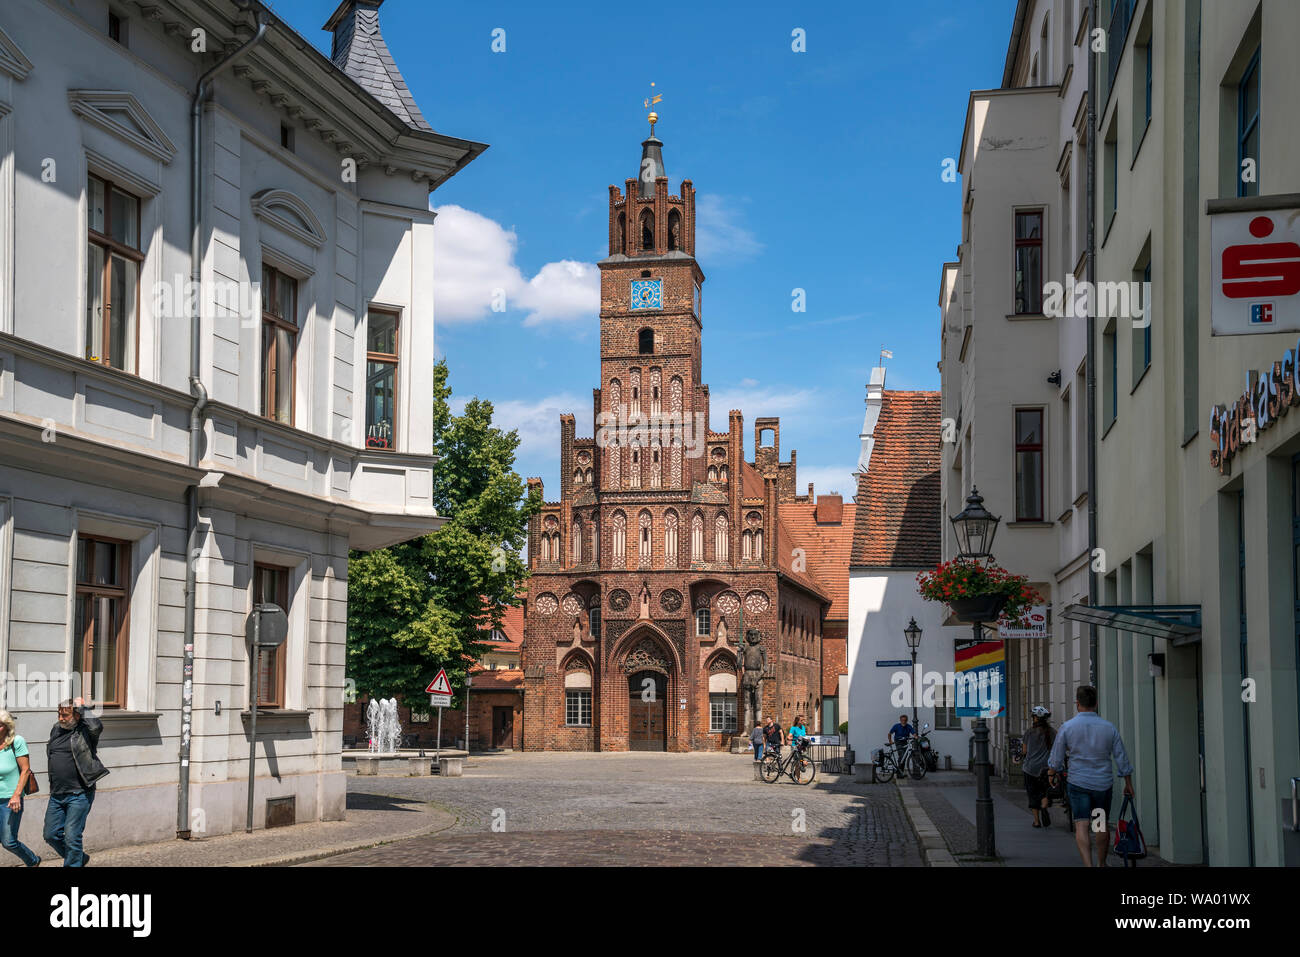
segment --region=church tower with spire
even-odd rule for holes
[[[600,380],[593,392],[590,437],[578,435],[575,415],[560,416],[560,495],[547,502],[540,478],[529,478],[529,490],[543,496],[542,510],[530,520],[522,665],[525,750],[715,750],[731,748],[746,717],[775,715],[786,725],[795,714],[819,715],[822,689],[819,677],[821,621],[832,599],[809,569],[806,544],[781,521],[779,507],[805,502],[794,495],[794,461],[779,462],[778,419],[755,420],[755,464],[744,460],[743,413],[732,409],[716,433],[709,428],[709,391],[701,375],[701,289],[705,276],[696,258],[696,202],[690,179],[670,194],[662,141],[655,134],[653,112],[635,175],[609,188],[608,255],[600,261]],[[742,683],[743,636],[752,628],[761,633],[765,664],[757,704]]]

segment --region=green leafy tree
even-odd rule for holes
[[[457,694],[453,703],[458,706],[468,668],[486,649],[479,639],[483,631],[500,626],[505,606],[520,604],[519,591],[528,571],[519,554],[526,540],[528,519],[540,509],[540,497],[526,495],[526,484],[513,469],[519,434],[492,426],[493,404],[476,398],[469,400],[461,414],[452,415],[446,362],[435,365],[433,415],[435,452],[439,457],[432,494],[436,509],[449,520],[436,532],[416,540],[369,553],[353,553],[349,573],[348,669],[359,693],[377,696],[419,697],[438,668],[445,668]]]

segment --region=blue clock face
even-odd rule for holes
[[[635,310],[646,309],[662,309],[662,279],[637,279],[631,281],[631,309]]]

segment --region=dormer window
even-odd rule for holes
[[[638,340],[638,350],[641,355],[653,354],[654,350],[654,332],[651,328],[640,329]]]

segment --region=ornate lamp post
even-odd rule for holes
[[[913,705],[913,727],[919,729],[919,723],[915,690],[917,685],[916,672],[919,645],[922,634],[922,630],[912,617],[908,625],[904,630],[904,635],[911,653],[912,661],[912,673],[911,677]]]
[[[976,488],[972,488],[962,512],[950,518],[957,539],[959,559],[978,562],[991,556],[991,547],[1000,519],[988,512]],[[976,817],[978,850],[982,857],[995,857],[994,812],[990,786],[989,731],[985,717],[981,715],[974,720],[975,759],[977,779]],[[965,614],[954,611],[960,620],[972,622],[976,642],[982,638],[982,622],[996,620],[1006,599],[1000,598],[983,603],[983,608],[970,608]]]

